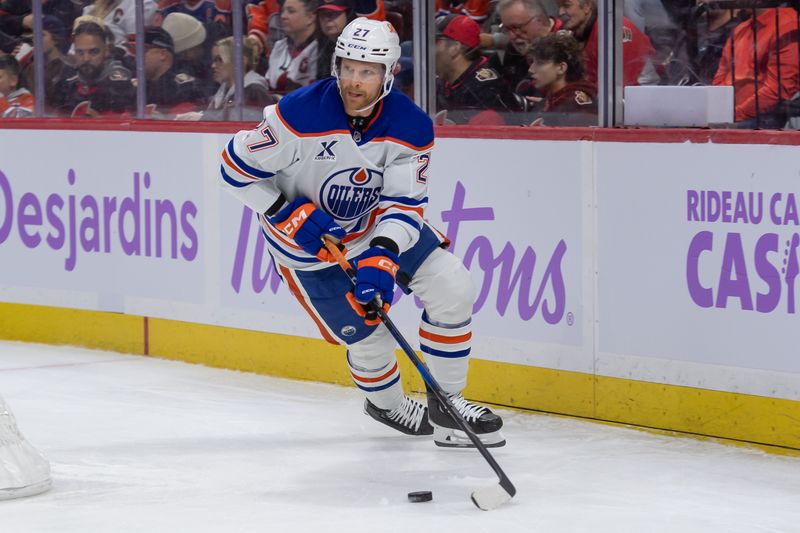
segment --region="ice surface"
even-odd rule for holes
[[[305,382],[296,382],[163,360],[66,347],[0,342],[0,390],[15,413],[22,433],[52,461],[53,489],[43,495],[0,503],[0,532],[33,532],[416,532],[420,533],[605,532],[800,532],[800,459],[687,438],[679,438],[559,417],[504,411],[508,446],[491,451],[519,490],[512,502],[488,513],[479,510],[470,502],[470,492],[497,480],[477,451],[436,448],[430,440],[396,434],[361,413],[362,398],[355,389]],[[433,490],[433,503],[408,503],[408,491]]]

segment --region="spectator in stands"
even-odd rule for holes
[[[16,118],[29,117],[33,115],[34,101],[34,97],[27,89],[19,87],[19,78],[20,68],[18,63],[14,57],[9,55],[0,56],[0,117],[5,118]]]
[[[481,24],[488,19],[491,12],[490,0],[436,0],[435,4],[436,12],[436,19],[443,17],[449,14],[458,14],[467,16],[479,24]]]
[[[319,58],[318,56],[316,78],[321,79],[331,76],[332,67],[331,63],[337,39],[347,24],[356,17],[352,0],[322,0],[317,10],[317,16],[320,30],[318,40]]]
[[[249,3],[246,8],[247,18],[248,22],[247,29],[247,36],[256,38],[259,45],[261,54],[269,55],[275,43],[285,37],[279,23],[280,11],[280,5],[278,0],[261,0],[256,3]]]
[[[798,28],[798,13],[792,8],[755,9],[755,17],[740,23],[733,31],[725,45],[719,67],[713,81],[713,85],[733,85],[735,95],[735,119],[742,128],[762,127],[767,128],[783,128],[787,118],[783,105],[785,101],[793,98],[798,90],[800,32]]]
[[[559,32],[541,38],[534,43],[530,53],[532,59],[530,73],[536,87],[545,94],[541,116],[534,124],[538,125],[567,126],[584,126],[597,125],[597,107],[595,86],[584,80],[583,52],[580,45],[574,37],[567,32]]]
[[[666,85],[691,85],[695,84],[710,85],[717,70],[725,43],[731,32],[741,21],[738,14],[740,10],[730,9],[709,9],[704,0],[698,0],[698,4],[685,18],[685,30],[665,61]]]
[[[284,0],[281,11],[281,26],[287,37],[275,43],[269,58],[269,65],[266,75],[267,82],[270,90],[275,93],[284,94],[302,86],[308,85],[316,79],[318,54],[316,10],[318,6],[317,0]]]
[[[82,14],[86,16],[92,16],[102,20],[106,27],[114,36],[114,44],[124,48],[136,33],[135,16],[135,0],[94,0],[94,2],[85,7]],[[154,0],[143,0],[144,12],[144,26],[151,25],[158,6]]]
[[[661,0],[625,0],[623,6],[623,14],[641,31],[649,38],[656,52],[656,61],[663,64],[664,60],[674,48],[682,31],[669,15]]]
[[[436,37],[437,108],[448,110],[447,118],[457,123],[466,123],[479,112],[487,109],[499,112],[517,112],[526,110],[525,99],[516,95],[504,85],[497,72],[488,66],[488,61],[480,52],[480,29],[477,23],[467,16],[450,14],[437,20]],[[503,123],[502,119],[498,117],[498,123]]]
[[[414,101],[414,87],[413,64],[413,41],[405,41],[400,44],[401,50],[401,55],[398,64],[399,70],[395,73],[394,80],[394,86]]]
[[[215,43],[212,53],[212,67],[214,79],[219,85],[219,89],[210,102],[207,110],[201,113],[187,113],[179,115],[177,119],[188,120],[236,120],[235,105],[233,38],[229,37]],[[263,108],[268,105],[275,103],[275,99],[269,94],[265,79],[253,70],[259,51],[259,47],[255,40],[249,37],[243,41],[244,71],[243,120],[261,121]]]
[[[131,81],[131,72],[120,63],[110,58],[110,46],[107,42],[107,34],[104,28],[94,22],[85,21],[79,23],[73,32],[73,45],[77,74],[60,82],[57,89],[59,110],[68,115],[94,117],[102,115],[131,113],[135,108],[135,88]]]
[[[535,40],[557,30],[562,26],[560,21],[548,16],[545,9],[539,0],[500,0],[497,7],[501,22],[501,29],[508,37],[509,41],[503,54],[492,55],[488,66],[498,72],[507,86],[511,89],[525,94],[525,90],[517,86],[526,79],[529,67],[527,53]]]
[[[0,0],[0,52],[11,53],[25,41],[31,42],[30,34],[32,34],[33,26],[32,4],[31,0]],[[76,3],[71,0],[47,0],[42,3],[42,16],[51,16],[61,21],[65,27],[70,27],[77,14]],[[20,64],[21,69],[24,64]]]
[[[174,2],[169,2],[168,5],[162,5],[159,11],[160,18],[163,19],[171,14],[176,13],[185,14],[191,16],[202,24],[209,24],[218,21],[226,21],[229,14],[221,11],[213,0],[179,0]]]
[[[44,84],[45,110],[57,101],[56,89],[61,80],[74,75],[74,69],[68,64],[64,54],[69,47],[69,38],[66,27],[61,20],[54,16],[43,16],[43,45],[45,66],[44,71]],[[23,86],[33,92],[35,85],[35,62],[31,61],[21,68],[20,78]]]
[[[164,18],[162,28],[170,34],[174,44],[176,72],[186,74],[195,78],[196,85],[205,101],[202,107],[206,105],[207,101],[216,91],[217,85],[212,76],[210,46],[207,45],[207,32],[205,26],[192,16],[182,13],[171,13]]]
[[[146,102],[155,108],[151,110],[155,116],[173,115],[179,113],[195,110],[202,100],[202,95],[194,77],[184,72],[178,72],[174,59],[174,45],[170,34],[162,28],[148,28],[145,33],[145,46],[144,67],[146,82]]]
[[[738,16],[739,10],[723,9],[711,9],[703,7],[702,12],[701,23],[697,30],[697,54],[692,63],[696,74],[696,82],[706,85],[711,85],[719,65],[725,43],[733,30],[741,21]]]
[[[597,82],[598,58],[598,40],[597,7],[595,0],[558,0],[559,13],[564,29],[571,31],[583,48],[586,80],[596,86]],[[656,54],[648,37],[626,18],[623,18],[623,29],[622,33],[623,49],[623,84],[627,86],[658,83],[660,77],[654,71],[652,59]]]

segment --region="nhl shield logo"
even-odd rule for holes
[[[338,220],[356,220],[373,209],[378,204],[382,188],[383,174],[378,170],[362,168],[352,168],[335,172],[324,181],[320,191],[319,205],[332,216]]]

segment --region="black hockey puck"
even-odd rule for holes
[[[408,493],[408,500],[414,503],[427,502],[432,500],[432,491],[418,491],[416,492],[412,492]]]

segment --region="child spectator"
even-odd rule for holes
[[[20,71],[19,64],[13,56],[0,56],[0,117],[5,118],[14,118],[29,117],[33,115],[34,97],[27,89],[19,88],[19,75]]]
[[[595,86],[583,79],[584,74],[583,53],[577,40],[567,32],[560,32],[543,37],[535,42],[530,52],[532,60],[530,73],[536,88],[545,93],[542,116],[533,123],[537,125],[568,126],[588,126],[597,124],[597,107]]]

